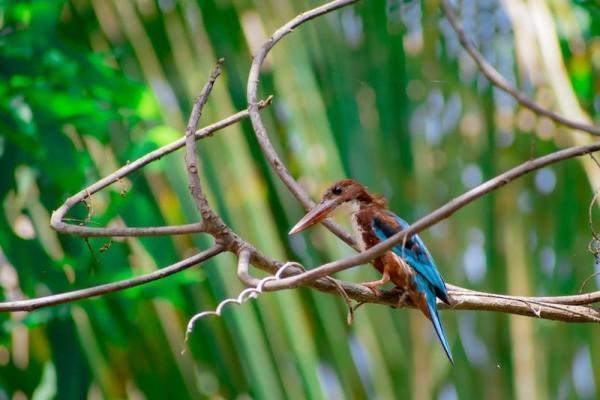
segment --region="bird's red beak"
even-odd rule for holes
[[[332,199],[327,200],[323,200],[313,208],[289,231],[289,235],[292,235],[302,231],[315,224],[325,219],[337,206],[337,202]]]

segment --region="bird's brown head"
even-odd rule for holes
[[[365,187],[356,181],[349,179],[345,179],[335,183],[328,188],[323,196],[321,201],[306,214],[289,232],[290,235],[300,232],[313,225],[323,220],[336,209],[343,204],[355,202],[361,205],[379,204],[383,206],[384,200],[380,197],[369,193]]]

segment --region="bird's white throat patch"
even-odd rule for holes
[[[344,203],[342,206],[346,212],[350,214],[351,218],[352,228],[354,234],[355,240],[361,252],[366,250],[366,245],[363,239],[363,229],[358,223],[357,215],[360,209],[360,205],[358,201],[354,200],[349,202]]]

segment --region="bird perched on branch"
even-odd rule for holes
[[[362,283],[378,294],[378,287],[392,281],[432,322],[436,333],[451,363],[453,359],[437,309],[436,298],[450,305],[446,287],[431,255],[419,235],[413,235],[374,260],[374,266],[382,275],[380,280]],[[359,248],[364,251],[385,240],[409,226],[407,222],[388,210],[385,198],[368,192],[364,186],[353,180],[347,179],[335,183],[326,191],[321,201],[313,208],[290,230],[289,234],[295,234],[325,219],[332,211],[341,208],[350,212],[354,231]]]

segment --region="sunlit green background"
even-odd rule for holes
[[[305,289],[265,295],[253,302],[227,309],[222,318],[198,322],[187,352],[182,356],[184,327],[193,313],[214,308],[218,301],[241,291],[232,255],[221,255],[200,267],[137,289],[33,312],[0,315],[0,399],[198,398],[277,399],[394,398],[597,399],[600,389],[600,337],[597,326],[560,323],[482,312],[445,312],[441,313],[457,365],[449,365],[426,318],[416,312],[372,305],[359,308],[353,325],[347,326],[345,304],[340,298]],[[122,165],[181,136],[192,103],[218,57],[226,58],[225,70],[207,104],[201,123],[207,125],[246,107],[246,80],[252,56],[269,33],[297,14],[320,3],[313,0],[40,0],[0,2],[0,293],[3,300],[30,298],[118,280],[160,268],[210,245],[204,235],[135,239],[90,239],[91,250],[83,239],[55,234],[48,226],[50,213],[69,196]],[[300,27],[273,50],[262,71],[261,96],[274,95],[274,104],[262,113],[273,142],[293,174],[316,199],[335,178],[352,177],[389,197],[392,210],[412,221],[483,180],[528,159],[568,145],[592,141],[586,134],[568,131],[518,105],[484,79],[462,49],[435,1],[369,0],[320,18]],[[588,204],[600,182],[600,171],[587,157],[540,170],[474,203],[422,234],[447,281],[473,289],[523,295],[577,294],[585,278],[600,270],[589,250]],[[464,1],[455,2],[465,29],[490,62],[534,100],[572,118],[598,124],[600,117],[600,8],[595,0]],[[213,205],[237,232],[274,258],[297,260],[310,268],[353,252],[320,226],[292,239],[286,233],[303,212],[266,164],[247,120],[199,143],[203,183]],[[181,151],[166,157],[92,198],[90,224],[141,226],[195,222],[199,218],[188,192]],[[375,271],[366,265],[338,275],[355,283],[377,277]],[[82,222],[89,212],[80,204],[69,217]],[[593,278],[584,289],[598,290],[600,278]]]

